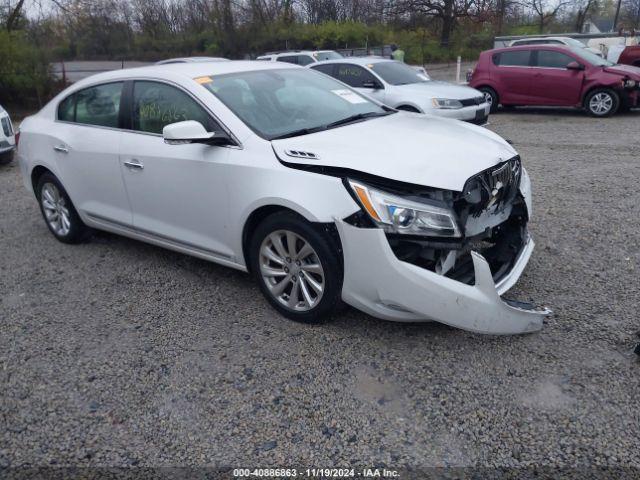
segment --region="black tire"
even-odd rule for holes
[[[0,165],[5,165],[10,163],[13,159],[14,155],[14,151],[12,149],[11,151],[0,154]]]
[[[490,113],[496,113],[498,109],[499,103],[499,98],[497,93],[494,89],[490,87],[485,86],[477,89],[484,94],[486,99],[489,100],[490,98]]]
[[[589,92],[585,98],[584,103],[584,107],[590,115],[599,118],[608,117],[615,114],[618,110],[620,106],[620,96],[614,91],[607,88],[598,88]],[[601,98],[603,103],[597,102],[594,99]],[[603,106],[609,106],[609,109],[603,109]]]
[[[42,175],[39,179],[36,186],[36,195],[44,221],[51,233],[61,242],[71,244],[78,243],[86,239],[90,230],[82,221],[66,191],[58,179],[52,174],[48,172]],[[45,187],[49,188],[52,184],[59,193],[59,195],[62,200],[61,205],[65,207],[68,211],[69,228],[63,234],[55,228],[50,220],[48,219],[43,200],[44,191]]]
[[[342,307],[341,296],[343,277],[343,271],[341,255],[337,240],[326,229],[315,226],[297,214],[283,211],[272,214],[263,220],[253,232],[249,246],[250,268],[258,283],[263,294],[275,309],[285,317],[298,322],[314,324],[327,320],[334,313]],[[303,283],[309,292],[316,293],[310,290],[309,276],[318,283],[324,282],[322,296],[316,297],[317,303],[307,310],[301,311],[285,305],[282,296],[287,296],[286,289],[278,299],[272,292],[271,288],[277,288],[276,284],[267,285],[270,280],[264,278],[261,269],[261,264],[266,257],[261,256],[261,248],[266,245],[270,245],[270,234],[278,235],[285,231],[292,232],[299,237],[297,245],[307,242],[315,252],[307,257],[319,261],[323,271],[323,275],[303,271],[302,266],[294,271],[294,259],[287,259],[287,263],[282,263],[282,269],[287,271],[288,275],[281,282],[288,281],[290,287],[288,296],[290,300],[296,280],[296,272],[307,276],[298,282],[297,295],[302,301],[296,303],[296,307],[306,301],[301,291]],[[284,249],[289,252],[288,239]],[[274,268],[280,268],[277,263]]]

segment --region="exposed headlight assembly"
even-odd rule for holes
[[[623,84],[624,88],[634,88],[639,83],[634,80],[628,79],[624,80],[623,79]]]
[[[439,109],[459,109],[463,107],[462,103],[460,101],[452,99],[433,98],[432,101],[433,107]]]
[[[442,207],[414,201],[373,188],[363,183],[348,179],[348,183],[363,208],[374,223],[388,232],[401,234],[444,237],[461,237],[461,233],[452,211]]]

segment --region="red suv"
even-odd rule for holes
[[[499,49],[482,52],[477,65],[470,77],[470,85],[484,93],[486,98],[491,102],[491,111],[495,112],[499,104],[506,106],[571,106],[585,109],[594,116],[603,117],[611,115],[618,111],[640,106],[640,68],[624,65],[616,65],[586,50],[554,45],[524,46]]]

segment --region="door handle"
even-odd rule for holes
[[[54,151],[67,154],[69,152],[68,148],[63,145],[58,145],[53,147]]]
[[[130,159],[132,160],[125,161],[124,164],[127,168],[132,169],[136,169],[141,170],[144,168],[143,163],[136,159]]]

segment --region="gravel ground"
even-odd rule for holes
[[[578,466],[609,465],[640,468],[639,359],[631,352],[638,339],[639,260],[638,235],[640,111],[600,121],[575,112],[552,110],[520,110],[491,116],[491,128],[514,142],[534,182],[534,218],[531,227],[538,246],[524,275],[508,296],[546,304],[556,311],[539,334],[513,337],[483,337],[435,324],[393,324],[349,310],[325,326],[303,326],[277,316],[246,274],[102,232],[78,247],[61,244],[48,233],[33,198],[23,189],[16,164],[0,167],[2,210],[0,229],[0,466],[46,465],[123,466],[379,466],[422,468],[432,466]]]

